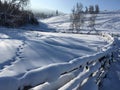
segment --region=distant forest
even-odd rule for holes
[[[65,13],[63,13],[57,10],[55,11],[51,10],[43,11],[39,11],[33,10],[33,12],[36,18],[41,19],[49,18],[55,16],[61,15]]]

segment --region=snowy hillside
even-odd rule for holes
[[[114,32],[118,32],[118,29],[120,32],[120,13],[116,14],[114,12],[110,14],[98,14],[96,21],[96,29],[99,31],[112,32],[110,31]],[[50,26],[48,27],[55,28],[57,31],[62,32],[67,32],[69,28],[70,24],[70,19],[69,21],[70,17],[69,15],[60,15],[62,16],[58,16],[48,19],[50,18],[43,20],[41,21],[45,23],[46,23]],[[87,20],[86,23],[84,26],[88,25],[87,24]],[[85,28],[86,29],[82,31],[89,30]]]
[[[0,67],[1,72],[0,73],[0,77],[5,76],[14,76],[19,77],[26,72],[33,69],[42,67],[43,66],[56,63],[60,63],[67,62],[75,58],[88,55],[91,55],[99,51],[100,48],[107,44],[107,43],[108,42],[103,40],[105,39],[99,36],[91,35],[84,35],[70,34],[54,33],[50,33],[35,31],[31,31],[17,30],[12,29],[8,31],[7,29],[0,29],[3,31],[1,32],[0,45],[0,54],[1,57],[0,64],[1,62]]]
[[[111,48],[112,43],[113,44],[114,40],[111,36],[107,35],[93,35],[79,34],[63,33],[59,33],[65,31],[69,29],[70,22],[69,17],[69,15],[63,15],[41,20],[42,24],[40,26],[33,28],[35,27],[24,27],[24,29],[20,29],[0,28],[0,57],[1,55],[0,62],[0,90],[16,90],[20,87],[21,88],[24,86],[31,85],[35,86],[41,83],[45,85],[46,87],[46,83],[47,83],[48,86],[48,82],[43,81],[49,81],[50,85],[52,84],[54,87],[54,83],[57,83],[62,86],[60,90],[65,90],[63,89],[67,87],[62,85],[70,81],[68,80],[71,80],[70,84],[67,85],[73,84],[74,86],[73,82],[77,82],[74,80],[80,80],[81,75],[87,74],[87,76],[92,74],[88,70],[84,69],[84,67],[82,71],[79,70],[72,73],[70,73],[63,75],[68,70],[68,72],[72,71],[74,69],[78,68],[82,63],[84,66],[84,62],[88,63],[90,57],[90,59],[95,61],[95,63],[92,62],[94,66],[90,66],[90,70],[92,67],[92,72],[97,72],[96,69],[101,67],[99,63],[97,63],[98,57],[101,58],[102,55],[107,54],[112,51]],[[118,32],[120,28],[120,14],[99,14],[97,18],[97,23],[96,28],[101,31],[110,32]],[[41,90],[38,85],[34,90]],[[54,82],[57,78],[58,81]],[[63,76],[59,76],[62,74]],[[13,81],[13,83],[10,82]],[[55,31],[60,31],[58,32]],[[55,76],[52,75],[57,75]],[[63,81],[60,80],[62,79]]]

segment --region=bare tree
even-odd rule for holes
[[[92,32],[93,31],[95,31],[97,33],[99,32],[95,29],[95,25],[96,21],[95,23],[97,15],[98,14],[90,14],[88,26],[90,28],[90,32],[89,30],[88,34]]]
[[[75,29],[75,8],[72,9],[72,14],[70,15],[70,19],[71,23],[70,26],[70,30],[73,32]]]
[[[83,10],[81,9],[83,9],[83,5],[81,3],[77,3],[76,9],[77,19],[76,17],[77,23],[78,24],[76,28],[77,32],[79,32],[84,22],[83,18],[84,18]]]
[[[80,31],[82,26],[83,26],[84,22],[84,16],[83,9],[83,5],[81,3],[77,3],[75,7],[72,9],[72,13],[70,17],[72,22],[70,26],[71,30],[72,28],[74,32],[76,30],[78,34],[79,32]]]

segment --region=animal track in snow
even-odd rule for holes
[[[9,60],[0,64],[0,71],[2,71],[4,69],[9,67],[15,63],[20,60],[23,60],[24,59],[23,54],[23,50],[26,44],[25,45],[25,41],[22,41],[24,42],[20,45],[19,45],[17,49],[16,48],[15,56],[13,57]]]

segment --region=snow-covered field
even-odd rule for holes
[[[35,31],[33,27],[24,27],[24,29],[16,29],[4,28],[0,27],[0,90],[14,90],[18,89],[19,86],[25,86],[21,84],[23,84],[28,85],[29,81],[31,82],[33,81],[33,86],[36,82],[40,82],[31,79],[32,75],[34,76],[32,73],[40,71],[42,73],[43,73],[45,69],[50,67],[50,70],[56,70],[58,69],[54,69],[57,65],[61,64],[66,64],[71,62],[77,59],[77,58],[86,57],[97,53],[101,51],[101,47],[102,48],[110,43],[106,38],[101,36],[95,35],[78,34],[64,33],[59,33],[65,31],[69,29],[70,22],[69,19],[69,15],[65,15],[61,16],[57,16],[52,18],[42,20],[42,27],[35,27]],[[99,31],[110,32],[118,32],[120,29],[120,23],[119,18],[120,20],[120,14],[110,14],[112,15],[106,14],[102,14],[98,15],[96,23],[97,23],[96,27]],[[68,80],[66,76],[70,76],[70,78],[72,78],[76,76],[72,74],[71,75],[67,75],[63,77],[59,77],[66,80],[62,81]],[[57,77],[52,77],[53,76],[46,73],[51,77],[50,81],[54,81],[55,78],[55,81]],[[39,75],[40,74],[36,75],[36,78],[40,77],[42,82],[42,77],[43,77],[44,80],[44,76],[39,76]],[[40,90],[39,86],[34,88],[34,90]],[[50,71],[56,73],[59,71]],[[60,32],[58,33],[53,31],[55,31],[59,31]],[[12,79],[13,83],[10,83]],[[51,67],[52,66],[53,64],[54,68]],[[84,73],[82,74],[86,73],[88,72],[82,72]],[[80,71],[79,72],[75,72],[75,73],[79,73]],[[45,23],[47,25],[43,25]],[[32,29],[34,30],[29,30]],[[61,79],[60,80],[62,83]],[[23,83],[18,83],[21,82]],[[64,89],[59,89],[62,90]]]
[[[1,55],[0,64],[0,77],[5,76],[13,76],[20,77],[28,71],[34,69],[51,64],[67,62],[69,62],[69,61],[82,56],[91,55],[99,51],[101,47],[102,47],[108,43],[105,39],[99,36],[93,35],[85,35],[73,34],[55,33],[46,32],[34,31],[29,31],[13,29],[9,29],[11,30],[9,32],[8,29],[3,28],[1,33],[0,44],[0,57]]]

